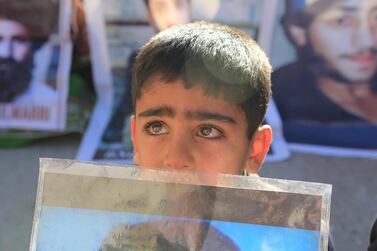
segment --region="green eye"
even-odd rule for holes
[[[161,122],[156,121],[158,122],[152,122],[146,125],[145,130],[148,134],[153,135],[157,135],[166,134],[168,131],[165,125]]]
[[[204,127],[200,128],[200,133],[202,136],[209,137],[211,135],[213,128],[209,127]]]
[[[214,127],[209,125],[204,125],[206,126],[201,126],[198,130],[197,135],[204,138],[211,139],[220,139],[220,138],[224,137],[223,132],[218,129]]]

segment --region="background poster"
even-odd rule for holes
[[[67,0],[56,1],[40,0],[26,1],[14,0],[1,0],[0,5],[0,112],[0,129],[17,129],[40,130],[59,131],[64,130],[66,119],[66,103],[68,88],[68,77],[71,61],[71,55],[72,47],[69,34],[71,9],[71,2]]]
[[[42,159],[41,164],[38,192],[31,245],[31,250],[211,250],[286,250],[293,251],[306,250],[310,251],[327,250],[329,213],[331,186],[323,184],[243,176],[166,172],[128,167],[118,167],[56,159]]]
[[[324,0],[288,0],[280,2],[277,26],[274,35],[271,56],[274,68],[273,79],[273,95],[282,119],[285,138],[289,141],[291,150],[337,155],[373,157],[377,156],[377,22],[377,1],[373,0],[346,1]]]
[[[99,100],[93,114],[91,122],[84,137],[77,155],[77,159],[84,160],[96,159],[106,161],[110,160],[131,163],[133,154],[129,122],[132,111],[130,88],[132,62],[138,49],[157,32],[155,27],[150,26],[148,22],[147,11],[144,1],[134,0],[113,0],[105,1],[86,1],[86,9],[88,14],[89,34],[91,30],[91,44],[96,86]],[[229,24],[243,30],[258,41],[268,54],[269,51],[275,16],[270,14],[275,12],[278,1],[239,0],[235,1],[224,0],[212,1],[205,1],[193,0],[191,4],[192,20],[210,20]],[[273,126],[274,140],[267,160],[280,160],[288,157],[288,150],[282,132],[280,118],[272,101],[267,116],[267,123]]]

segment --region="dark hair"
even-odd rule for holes
[[[146,81],[157,76],[167,83],[179,79],[183,80],[187,89],[199,84],[203,89],[205,95],[222,98],[227,102],[241,106],[246,116],[248,123],[247,137],[251,138],[258,127],[263,121],[271,93],[271,66],[267,57],[254,40],[244,33],[238,30],[225,25],[209,23],[201,21],[172,27],[156,35],[140,50],[134,65],[132,81],[132,90],[133,106],[135,110],[136,101],[141,95]]]

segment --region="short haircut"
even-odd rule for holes
[[[218,97],[231,104],[239,105],[245,113],[248,124],[247,136],[251,138],[264,119],[271,93],[271,66],[267,57],[257,43],[246,34],[229,26],[201,21],[188,24],[174,26],[154,36],[139,52],[134,65],[132,80],[132,89],[133,107],[136,108],[136,101],[141,95],[147,81],[153,78],[159,78],[166,83],[179,79],[183,79],[186,89],[198,85],[202,86],[205,96]]]

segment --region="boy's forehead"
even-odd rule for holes
[[[203,85],[198,84],[193,86],[187,87],[182,79],[179,78],[171,81],[167,81],[160,78],[153,78],[148,81],[141,91],[140,97],[136,101],[136,115],[146,109],[146,110],[158,108],[159,110],[163,110],[166,112],[169,108],[169,113],[172,114],[178,110],[183,111],[188,114],[192,114],[204,112],[229,114],[234,113],[244,113],[242,109],[239,105],[232,104],[226,101],[222,98],[209,95],[206,95]]]
[[[206,89],[206,84],[202,81],[197,81],[193,83],[188,84],[184,79],[180,77],[172,78],[166,78],[161,75],[155,75],[150,77],[144,82],[140,91],[140,97],[141,99],[144,93],[157,94],[156,98],[162,94],[165,95],[176,95],[175,90],[174,90],[168,86],[174,85],[178,85],[182,86],[186,90],[195,90],[189,93],[194,97],[206,97],[213,98],[218,100],[222,100],[225,103],[229,103],[225,101],[224,94],[219,90],[215,93],[209,93]],[[163,93],[158,90],[164,89]]]

